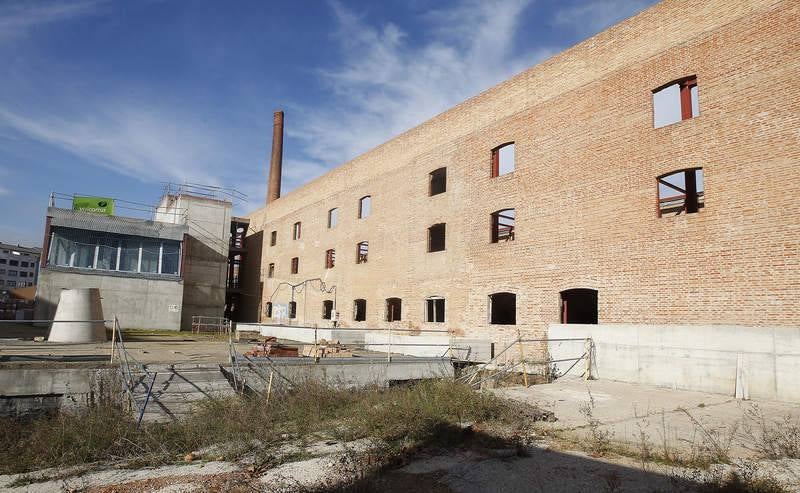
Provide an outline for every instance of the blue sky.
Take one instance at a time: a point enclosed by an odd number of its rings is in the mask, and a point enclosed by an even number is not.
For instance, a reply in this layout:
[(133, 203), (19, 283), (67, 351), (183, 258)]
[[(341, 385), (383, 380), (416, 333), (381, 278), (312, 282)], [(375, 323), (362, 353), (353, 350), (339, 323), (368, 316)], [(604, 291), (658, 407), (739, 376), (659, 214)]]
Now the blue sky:
[(547, 58), (650, 5), (654, 0), (479, 0), (325, 1), (195, 0), (0, 0), (0, 207), (0, 241), (40, 245), (45, 208), (50, 191), (99, 195), (155, 204), (166, 181), (193, 182), (238, 188), (250, 198), (235, 210), (242, 214), (263, 204), (271, 140), (272, 111), (282, 107), (286, 112), (286, 139), (284, 149), (284, 193), (471, 96)]

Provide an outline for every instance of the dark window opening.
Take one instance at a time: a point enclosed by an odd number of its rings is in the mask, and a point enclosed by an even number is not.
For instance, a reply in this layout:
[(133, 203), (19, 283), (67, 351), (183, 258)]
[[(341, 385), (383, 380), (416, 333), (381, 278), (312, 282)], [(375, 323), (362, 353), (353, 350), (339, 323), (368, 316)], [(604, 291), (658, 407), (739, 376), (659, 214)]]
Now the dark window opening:
[(515, 209), (505, 209), (492, 213), (491, 218), (491, 242), (496, 243), (503, 241), (513, 241), (515, 238)]
[(270, 263), (268, 266), (268, 278), (272, 278), (274, 277), (275, 265), (274, 263)]
[(338, 208), (334, 208), (328, 211), (328, 229), (335, 228), (338, 223)]
[(325, 268), (328, 269), (333, 268), (335, 265), (335, 249), (329, 249), (326, 251), (325, 262)]
[(354, 321), (366, 321), (366, 300), (362, 299), (355, 299), (354, 302)]
[(293, 239), (296, 240), (300, 239), (301, 235), (301, 222), (295, 222), (293, 226)]
[(658, 196), (658, 217), (679, 215), (683, 213), (697, 213), (704, 205), (704, 193), (703, 172), (702, 168), (691, 168), (670, 173), (657, 178)]
[(431, 196), (443, 193), (446, 191), (446, 168), (444, 167), (433, 171), (429, 175), (429, 195)]
[(386, 321), (390, 322), (397, 321), (401, 321), (402, 309), (402, 302), (400, 298), (387, 298), (386, 301)]
[(428, 252), (436, 252), (445, 250), (446, 236), (446, 227), (445, 223), (439, 223), (428, 228)]
[(277, 241), (277, 231), (273, 231), (271, 232), (270, 241), (270, 246), (275, 246)]
[(366, 263), (368, 260), (368, 256), (369, 246), (368, 241), (362, 241), (357, 244), (357, 264)]
[(294, 257), (291, 261), (291, 273), (294, 274), (298, 274), (299, 270), (299, 259), (298, 257)]
[(598, 324), (598, 292), (593, 289), (570, 289), (561, 292), (561, 323), (566, 324)]
[(692, 76), (672, 82), (653, 91), (653, 121), (654, 129), (699, 116), (699, 97), (696, 77)]
[(441, 297), (431, 297), (426, 299), (426, 322), (443, 323), (445, 320), (445, 299)]
[(265, 313), (267, 318), (271, 318), (272, 316), (272, 311), (273, 305), (271, 302), (267, 302), (265, 308)]
[(497, 147), (493, 149), (491, 154), (492, 160), (491, 176), (494, 177), (502, 176), (515, 170), (515, 144), (511, 142)]
[(516, 295), (512, 293), (503, 292), (490, 295), (490, 324), (516, 325)]
[(358, 217), (362, 219), (368, 217), (371, 212), (371, 196), (367, 195), (369, 196), (362, 197), (359, 202), (359, 212)]
[(288, 305), (288, 318), (290, 319), (294, 319), (296, 318), (297, 308), (297, 303), (294, 301), (290, 301)]
[(322, 319), (329, 320), (331, 320), (333, 315), (333, 311), (334, 305), (332, 300), (324, 300), (323, 303), (323, 310)]

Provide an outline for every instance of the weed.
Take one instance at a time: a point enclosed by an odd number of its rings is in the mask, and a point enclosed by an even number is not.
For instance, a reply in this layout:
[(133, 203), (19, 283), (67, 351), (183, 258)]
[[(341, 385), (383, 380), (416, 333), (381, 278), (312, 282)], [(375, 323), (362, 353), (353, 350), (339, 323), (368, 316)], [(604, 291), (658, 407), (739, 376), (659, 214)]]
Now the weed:
[(769, 421), (757, 404), (753, 404), (745, 413), (744, 431), (749, 436), (753, 437), (757, 451), (763, 458), (772, 459), (780, 459), (785, 458), (800, 459), (800, 417), (794, 418), (788, 415), (779, 420)]
[(602, 422), (594, 416), (596, 404), (590, 390), (587, 388), (589, 399), (588, 401), (580, 405), (580, 412), (587, 421), (587, 425), (590, 431), (590, 441), (588, 445), (588, 450), (591, 454), (601, 456), (605, 454), (610, 450), (611, 442), (613, 435), (612, 431), (601, 429)]

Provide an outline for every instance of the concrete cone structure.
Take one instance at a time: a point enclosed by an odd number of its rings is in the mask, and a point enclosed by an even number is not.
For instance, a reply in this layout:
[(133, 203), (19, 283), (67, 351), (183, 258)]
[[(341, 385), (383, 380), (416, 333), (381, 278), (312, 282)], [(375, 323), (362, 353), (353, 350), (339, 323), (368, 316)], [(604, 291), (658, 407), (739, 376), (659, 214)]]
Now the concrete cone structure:
[(106, 335), (102, 305), (99, 289), (95, 288), (84, 288), (82, 289), (74, 289), (62, 290), (49, 336), (47, 341), (54, 342), (84, 343), (93, 342), (106, 342)]

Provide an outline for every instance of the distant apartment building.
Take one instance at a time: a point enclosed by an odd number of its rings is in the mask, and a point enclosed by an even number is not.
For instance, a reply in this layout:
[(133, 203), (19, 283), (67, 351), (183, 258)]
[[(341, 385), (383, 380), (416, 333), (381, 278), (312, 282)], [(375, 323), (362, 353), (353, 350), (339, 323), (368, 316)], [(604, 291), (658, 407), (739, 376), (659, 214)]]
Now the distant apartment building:
[(0, 243), (0, 291), (18, 288), (22, 288), (36, 285), (38, 278), (38, 269), (41, 249), (36, 247), (25, 247), (18, 245), (13, 245), (4, 243)]

